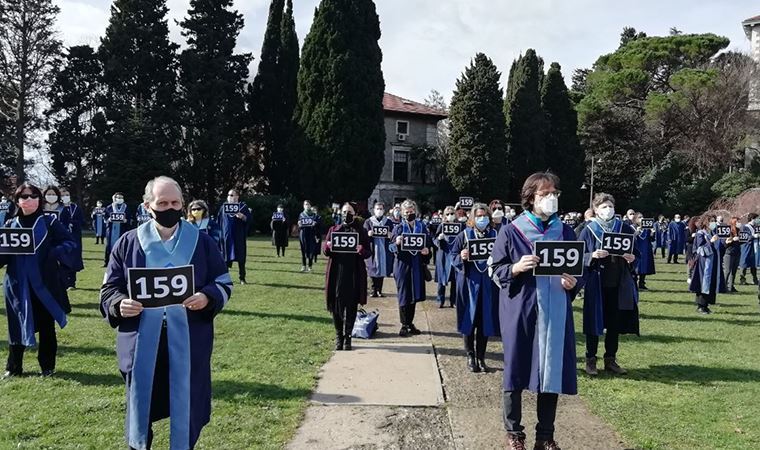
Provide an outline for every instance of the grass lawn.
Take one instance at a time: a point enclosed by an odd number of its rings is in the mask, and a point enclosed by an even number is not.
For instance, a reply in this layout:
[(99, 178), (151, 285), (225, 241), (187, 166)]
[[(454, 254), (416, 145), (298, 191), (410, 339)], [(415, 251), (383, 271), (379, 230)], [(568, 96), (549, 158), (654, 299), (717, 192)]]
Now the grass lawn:
[[(694, 295), (687, 293), (685, 264), (669, 265), (657, 259), (657, 275), (647, 278), (650, 291), (642, 293), (640, 305), (641, 337), (622, 336), (618, 360), (630, 373), (623, 377), (612, 378), (601, 372), (597, 380), (579, 372), (579, 391), (593, 411), (617, 429), (628, 444), (637, 449), (760, 449), (760, 316), (756, 286), (737, 286), (741, 294), (719, 295), (711, 316), (701, 316), (695, 312)], [(576, 326), (578, 337), (579, 368), (583, 367), (585, 345), (580, 326), (582, 301), (576, 301)], [(600, 357), (604, 344), (600, 343)]]
[[(328, 358), (331, 350), (332, 326), (323, 301), (324, 266), (322, 258), (312, 274), (297, 273), (301, 266), (297, 240), (291, 240), (287, 258), (276, 259), (269, 240), (257, 239), (249, 241), (248, 286), (235, 285), (230, 303), (216, 320), (216, 335), (212, 366), (213, 374), (213, 410), (211, 422), (204, 430), (197, 448), (220, 449), (281, 448), (297, 428), (318, 371)], [(98, 292), (103, 276), (102, 261), (103, 247), (93, 245), (93, 238), (85, 238), (85, 271), (79, 274), (78, 290), (70, 292), (73, 310), (68, 327), (58, 332), (59, 352), (56, 377), (49, 379), (32, 376), (0, 382), (0, 449), (108, 449), (123, 448), (124, 388), (115, 357), (115, 332), (102, 319), (98, 310)], [(157, 428), (156, 448), (168, 448), (168, 421), (162, 421)], [(25, 358), (25, 370), (33, 375), (40, 373), (35, 351), (29, 351)], [(7, 352), (7, 333), (3, 317), (0, 345), (3, 368)], [(237, 266), (233, 266), (233, 279), (237, 282)]]

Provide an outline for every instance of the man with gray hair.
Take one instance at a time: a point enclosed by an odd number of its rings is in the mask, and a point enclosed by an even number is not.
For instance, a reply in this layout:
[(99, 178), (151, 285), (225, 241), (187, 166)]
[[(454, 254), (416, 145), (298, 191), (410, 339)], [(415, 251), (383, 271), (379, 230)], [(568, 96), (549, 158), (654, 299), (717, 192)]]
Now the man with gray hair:
[(182, 219), (183, 197), (179, 184), (169, 177), (157, 177), (146, 184), (144, 205), (153, 219), (124, 234), (114, 245), (100, 295), (100, 310), (107, 322), (118, 331), (116, 350), (120, 371), (126, 383), (127, 394), (126, 439), (131, 449), (150, 449), (153, 438), (152, 422), (170, 417), (170, 448), (190, 449), (194, 447), (204, 426), (210, 421), (211, 403), (211, 374), (210, 363), (214, 337), (213, 320), (230, 299), (232, 282), (225, 263), (214, 239)]

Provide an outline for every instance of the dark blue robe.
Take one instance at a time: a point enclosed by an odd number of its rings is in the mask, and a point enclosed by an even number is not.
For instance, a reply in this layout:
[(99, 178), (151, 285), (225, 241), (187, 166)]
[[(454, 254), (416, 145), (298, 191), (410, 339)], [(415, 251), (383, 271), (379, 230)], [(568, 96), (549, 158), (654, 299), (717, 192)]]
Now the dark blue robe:
[(77, 244), (77, 249), (74, 255), (74, 267), (71, 268), (76, 272), (80, 271), (84, 269), (83, 258), (82, 235), (82, 231), (84, 224), (84, 215), (81, 207), (73, 203), (62, 206), (66, 214), (62, 214), (61, 219), (62, 223), (66, 226)]
[(200, 231), (205, 233), (212, 237), (217, 244), (220, 244), (221, 238), (221, 229), (214, 219), (207, 217), (199, 221), (193, 222), (187, 222), (198, 228)]
[(96, 237), (105, 237), (106, 233), (105, 214), (105, 208), (101, 207), (99, 208), (95, 207), (91, 213), (92, 225), (92, 229), (94, 232)]
[[(489, 277), (487, 261), (464, 261), (461, 257), (461, 251), (467, 248), (467, 240), (476, 238), (475, 231), (468, 227), (463, 232), (456, 236), (450, 250), (452, 264), (456, 272), (457, 299), (456, 304), (458, 332), (464, 335), (471, 335), (474, 330), (474, 323), (477, 309), (481, 310), (482, 318), (481, 330), (484, 336), (500, 336), (499, 311), (499, 290), (497, 284)], [(495, 229), (487, 228), (482, 238), (497, 238), (497, 233)]]
[(651, 244), (652, 240), (652, 234), (653, 230), (649, 229), (642, 229), (636, 236), (634, 240), (634, 244), (639, 253), (640, 256), (637, 260), (637, 273), (640, 275), (651, 275), (656, 273), (655, 267), (654, 252)]
[[(195, 291), (204, 293), (210, 299), (207, 307), (201, 310), (185, 310), (189, 337), (190, 378), (189, 401), (189, 438), (190, 446), (194, 446), (204, 425), (210, 421), (211, 405), (211, 358), (214, 336), (213, 320), (227, 303), (232, 292), (232, 282), (225, 263), (215, 241), (209, 235), (195, 231), (196, 241), (188, 263), (194, 267), (194, 277)], [(117, 328), (116, 347), (119, 368), (125, 379), (128, 394), (131, 385), (141, 319), (141, 315), (129, 318), (122, 318), (119, 313), (119, 303), (128, 297), (128, 280), (127, 275), (129, 267), (147, 267), (145, 251), (137, 234), (145, 231), (144, 227), (156, 227), (151, 221), (138, 228), (129, 232), (118, 241), (109, 261), (105, 279), (100, 295), (100, 312), (112, 327)], [(170, 398), (169, 368), (157, 365), (153, 377), (152, 397), (150, 403), (150, 423), (170, 416)], [(162, 334), (157, 357), (158, 361), (167, 361), (171, 350), (167, 347), (167, 334)], [(176, 235), (179, 242), (175, 248), (179, 248), (186, 236), (192, 236), (181, 231)], [(180, 228), (192, 227), (188, 222), (180, 221)], [(127, 419), (126, 428), (128, 441), (130, 425)], [(129, 400), (126, 409), (130, 411)]]
[(270, 222), (270, 227), (272, 231), (272, 246), (279, 247), (288, 247), (289, 233), (289, 222), (285, 213), (274, 212)]
[(438, 249), (435, 256), (435, 260), (436, 280), (439, 286), (447, 286), (451, 281), (457, 279), (452, 266), (454, 253), (452, 247), (458, 236), (445, 236), (442, 240), (438, 238), (443, 232), (443, 224), (438, 226), (432, 239)]
[(725, 274), (722, 268), (722, 262), (721, 251), (723, 240), (719, 238), (715, 243), (711, 242), (712, 234), (705, 230), (699, 230), (694, 239), (694, 249), (693, 251), (695, 264), (693, 273), (689, 287), (690, 292), (697, 294), (713, 295), (720, 292), (725, 294), (726, 290)]
[[(575, 339), (572, 310), (572, 302), (578, 291), (583, 285), (583, 279), (578, 279), (578, 283), (574, 289), (565, 292), (564, 305), (558, 304), (564, 312), (564, 326), (552, 331), (563, 334), (563, 339), (554, 351), (561, 351), (561, 372), (553, 375), (558, 378), (559, 389), (547, 391), (540, 375), (546, 371), (541, 363), (539, 340), (543, 338), (543, 345), (549, 345), (547, 334), (539, 333), (539, 316), (538, 279), (529, 272), (513, 276), (512, 267), (522, 256), (533, 254), (533, 241), (519, 229), (520, 222), (531, 219), (525, 211), (510, 223), (502, 227), (497, 236), (491, 259), (492, 279), (499, 284), (499, 316), (504, 355), (504, 371), (503, 390), (510, 391), (529, 389), (534, 392), (554, 392), (566, 394), (577, 394)], [(571, 227), (561, 223), (554, 214), (549, 230), (543, 230), (542, 223), (535, 224), (537, 234), (548, 235), (550, 230), (559, 236), (548, 236), (548, 240), (576, 241), (575, 234)], [(557, 277), (552, 277), (552, 283), (561, 283)]]
[(135, 211), (135, 226), (139, 226), (153, 219), (150, 214), (149, 210), (145, 207), (143, 203), (141, 203), (136, 206)]
[[(370, 248), (371, 256), (365, 260), (368, 275), (373, 278), (383, 278), (392, 276), (394, 256), (390, 249), (390, 238), (374, 237), (370, 237)], [(383, 226), (388, 227), (391, 232), (395, 226), (389, 218), (385, 217), (379, 220), (374, 216), (364, 222), (364, 227), (367, 232), (371, 231), (373, 226)]]
[(16, 208), (14, 204), (7, 200), (4, 202), (0, 202), (0, 224), (3, 224), (14, 215)]
[(425, 301), (426, 291), (425, 286), (424, 271), (430, 260), (430, 254), (424, 255), (418, 252), (403, 251), (395, 245), (396, 238), (405, 233), (411, 233), (424, 234), (426, 240), (425, 247), (429, 248), (432, 243), (430, 236), (423, 222), (419, 219), (414, 222), (414, 228), (410, 227), (407, 222), (400, 223), (394, 228), (389, 247), (391, 252), (395, 254), (394, 267), (394, 277), (397, 287), (399, 306), (405, 306), (409, 304)]
[(750, 241), (741, 244), (740, 268), (745, 269), (753, 267), (760, 267), (760, 237), (755, 237), (756, 234), (760, 233), (760, 229), (756, 229), (756, 227), (750, 224), (746, 224), (741, 227), (741, 230), (750, 234)]
[[(299, 228), (299, 240), (302, 252), (307, 255), (316, 255), (319, 251), (319, 216), (315, 214), (309, 214), (302, 212), (299, 216), (298, 224)], [(311, 223), (310, 225), (304, 225), (304, 219)]]
[(245, 263), (247, 252), (247, 236), (251, 223), (252, 213), (245, 203), (239, 202), (240, 207), (239, 212), (245, 216), (246, 220), (239, 219), (233, 215), (224, 213), (224, 205), (221, 206), (217, 215), (216, 220), (221, 228), (221, 240), (222, 252), (227, 263), (234, 261)]
[[(126, 205), (122, 203), (121, 205), (114, 204), (108, 205), (105, 210), (106, 232), (105, 257), (106, 262), (107, 262), (113, 247), (118, 239), (131, 229), (133, 221), (132, 218), (131, 213)], [(124, 223), (111, 222), (110, 216), (114, 212), (124, 213), (126, 217), (126, 222)]]
[(667, 241), (670, 254), (683, 254), (685, 250), (686, 240), (686, 225), (682, 222), (678, 222), (672, 221), (668, 227), (668, 232)]
[(667, 243), (668, 239), (668, 225), (665, 223), (661, 223), (659, 222), (654, 224), (656, 232), (655, 237), (656, 237), (655, 242), (655, 248), (669, 248)]

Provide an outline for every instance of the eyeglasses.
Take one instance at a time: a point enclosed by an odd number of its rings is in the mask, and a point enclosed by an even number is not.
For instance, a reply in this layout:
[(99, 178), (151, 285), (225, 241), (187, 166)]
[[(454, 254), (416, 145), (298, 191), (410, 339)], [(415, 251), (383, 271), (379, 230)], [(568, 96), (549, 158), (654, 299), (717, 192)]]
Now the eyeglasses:
[(197, 208), (193, 207), (195, 208), (191, 208), (191, 211), (204, 211), (204, 208)]
[(561, 197), (562, 191), (558, 190), (554, 190), (556, 191), (548, 192), (536, 192), (536, 195), (540, 197), (546, 197), (548, 196), (553, 195), (557, 198)]
[(22, 194), (18, 196), (20, 197), (18, 198), (26, 200), (29, 199), (38, 199), (39, 197), (39, 195), (33, 194)]
[(503, 210), (503, 208), (499, 206), (497, 206), (493, 209), (496, 210), (504, 211)]

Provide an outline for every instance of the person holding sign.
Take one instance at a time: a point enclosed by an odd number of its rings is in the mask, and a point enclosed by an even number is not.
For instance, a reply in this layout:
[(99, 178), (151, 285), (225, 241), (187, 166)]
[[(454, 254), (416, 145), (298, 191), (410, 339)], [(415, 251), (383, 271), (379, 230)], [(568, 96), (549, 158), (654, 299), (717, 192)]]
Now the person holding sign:
[(315, 224), (313, 228), (315, 233), (315, 237), (316, 241), (313, 247), (313, 253), (312, 257), (314, 263), (316, 263), (320, 254), (322, 245), (322, 238), (321, 231), (323, 226), (322, 217), (319, 215), (317, 207), (312, 206), (311, 210), (314, 216)]
[(726, 238), (726, 249), (723, 258), (723, 268), (726, 281), (726, 289), (728, 293), (735, 293), (739, 291), (735, 288), (735, 282), (740, 260), (741, 244), (741, 240), (739, 234), (739, 217), (732, 217), (729, 223), (731, 231), (730, 237)]
[(100, 296), (100, 311), (109, 325), (117, 329), (116, 349), (119, 369), (126, 383), (127, 395), (125, 437), (131, 449), (150, 449), (153, 438), (152, 423), (164, 418), (170, 418), (170, 449), (193, 449), (204, 426), (210, 421), (211, 405), (211, 359), (214, 337), (214, 319), (227, 303), (232, 292), (232, 282), (227, 267), (214, 239), (182, 219), (183, 196), (180, 187), (173, 179), (161, 176), (148, 182), (145, 189), (145, 204), (153, 219), (128, 233), (118, 241), (110, 258)]
[(289, 223), (284, 211), (284, 205), (278, 204), (275, 211), (272, 215), (270, 223), (270, 227), (272, 231), (272, 245), (276, 247), (277, 257), (285, 257), (285, 251), (288, 246), (288, 231)]
[[(76, 244), (71, 235), (61, 222), (54, 217), (43, 214), (42, 192), (35, 186), (25, 182), (15, 190), (13, 198), (18, 208), (15, 216), (0, 233), (0, 267), (6, 267), (6, 276), (4, 282), (5, 302), (9, 331), (9, 354), (3, 378), (23, 375), (23, 356), (26, 348), (38, 345), (38, 359), (43, 377), (51, 376), (55, 370), (57, 350), (56, 323), (63, 329), (67, 323), (67, 315), (71, 309), (60, 272), (62, 266), (72, 266)], [(39, 344), (35, 338), (35, 333), (39, 333)]]
[(417, 218), (418, 207), (414, 201), (407, 199), (401, 205), (402, 222), (394, 228), (391, 238), (390, 250), (396, 255), (394, 266), (394, 277), (396, 282), (401, 326), (398, 336), (418, 335), (422, 332), (413, 324), (416, 310), (416, 304), (425, 300), (425, 284), (428, 280), (427, 267), (430, 257), (429, 250), (431, 239), (422, 221)]
[(615, 217), (614, 210), (615, 200), (610, 194), (596, 193), (592, 201), (595, 217), (586, 227), (579, 238), (587, 243), (585, 261), (589, 272), (584, 293), (583, 318), (583, 331), (586, 336), (586, 372), (593, 376), (597, 375), (597, 353), (600, 336), (606, 333), (605, 339), (604, 370), (618, 375), (627, 373), (616, 361), (620, 334), (639, 334), (638, 292), (634, 278), (638, 250), (634, 246), (633, 241), (634, 229)]
[(502, 201), (497, 199), (493, 199), (489, 205), (489, 209), (492, 213), (492, 225), (494, 229), (497, 233), (504, 224), (508, 223), (510, 219), (506, 219), (505, 216), (504, 205)]
[(311, 203), (308, 199), (303, 202), (303, 211), (299, 216), (298, 221), (300, 250), (301, 248), (302, 265), (301, 272), (311, 272), (315, 254), (318, 250), (318, 244), (319, 240), (318, 235), (319, 232), (316, 212), (312, 208)]
[(204, 200), (194, 200), (189, 205), (186, 220), (189, 223), (196, 226), (198, 230), (209, 235), (219, 244), (221, 240), (221, 231), (219, 225), (210, 216), (208, 205)]
[(67, 228), (71, 218), (68, 216), (68, 212), (65, 212), (63, 206), (60, 201), (61, 199), (61, 193), (58, 187), (51, 185), (46, 187), (43, 192), (45, 201), (43, 209), (43, 213), (46, 215), (52, 216), (61, 221), (63, 225)]
[(659, 248), (661, 251), (661, 257), (665, 259), (665, 253), (668, 246), (667, 241), (668, 233), (668, 229), (669, 225), (666, 219), (663, 215), (659, 215), (658, 221), (655, 225), (656, 229), (656, 233), (655, 248)]
[(69, 289), (76, 289), (76, 273), (84, 269), (82, 239), (82, 229), (84, 225), (84, 216), (81, 208), (76, 204), (72, 202), (69, 190), (66, 188), (61, 188), (61, 201), (63, 206), (62, 215), (62, 219), (68, 218), (68, 223), (61, 220), (68, 229), (77, 244), (77, 248), (74, 255), (73, 267), (70, 269), (66, 267), (62, 268), (62, 274), (64, 278), (65, 286)]
[(96, 207), (91, 211), (92, 228), (95, 234), (95, 244), (104, 244), (106, 232), (105, 221), (105, 208), (103, 208), (102, 202), (98, 200), (96, 203)]
[(681, 215), (676, 214), (673, 221), (668, 226), (667, 245), (668, 243), (668, 264), (673, 263), (678, 265), (678, 256), (684, 253), (686, 245), (686, 227), (685, 223), (681, 221)]
[(647, 290), (646, 283), (646, 276), (655, 274), (656, 272), (654, 257), (654, 251), (652, 245), (654, 238), (652, 227), (656, 225), (652, 224), (644, 224), (645, 219), (642, 213), (635, 213), (633, 223), (636, 227), (635, 239), (634, 243), (635, 247), (638, 251), (640, 256), (637, 261), (638, 286), (639, 290)]
[(139, 226), (151, 220), (151, 215), (147, 208), (141, 203), (136, 206), (135, 211), (136, 226)]
[(7, 220), (9, 220), (15, 213), (15, 207), (12, 202), (8, 201), (7, 197), (4, 194), (0, 199), (0, 224), (5, 224)]
[(508, 449), (524, 449), (526, 436), (522, 424), (522, 392), (526, 389), (537, 393), (536, 449), (555, 449), (559, 447), (554, 440), (554, 425), (559, 394), (577, 395), (575, 340), (571, 303), (581, 285), (580, 279), (569, 275), (564, 271), (556, 276), (534, 276), (534, 272), (543, 259), (533, 253), (536, 243), (544, 241), (575, 241), (575, 235), (572, 229), (560, 221), (557, 215), (560, 179), (552, 173), (536, 173), (527, 178), (521, 190), (521, 200), (524, 212), (500, 230), (494, 244), (490, 266), (493, 281), (499, 286), (499, 321), (504, 351), (503, 412)]
[(757, 267), (760, 267), (760, 217), (754, 213), (747, 214), (747, 220), (740, 230), (744, 232), (747, 240), (742, 243), (740, 263), (741, 272), (740, 277), (740, 284), (747, 285), (746, 274), (749, 269), (753, 279), (753, 284), (758, 285)]
[(335, 350), (352, 350), (351, 338), (359, 304), (365, 305), (367, 301), (367, 273), (365, 263), (365, 259), (370, 257), (370, 242), (366, 231), (355, 217), (355, 210), (349, 203), (345, 203), (340, 210), (341, 221), (329, 229), (326, 236), (323, 253), (327, 258), (325, 292), (327, 309), (332, 315), (336, 334), (335, 341)]
[(721, 268), (721, 239), (713, 232), (717, 225), (715, 215), (707, 214), (699, 218), (698, 227), (694, 241), (694, 272), (688, 289), (696, 295), (697, 312), (701, 314), (710, 314), (709, 305), (715, 304), (718, 292), (724, 291), (725, 281), (723, 272)]
[(453, 266), (456, 270), (457, 298), (457, 328), (459, 333), (463, 335), (468, 369), (472, 372), (488, 371), (485, 361), (485, 356), (488, 337), (500, 335), (498, 289), (488, 275), (488, 263), (497, 234), (492, 222), (491, 212), (485, 204), (477, 203), (472, 206), (467, 227), (455, 239), (451, 248)]
[(438, 249), (435, 256), (435, 261), (436, 279), (438, 287), (437, 294), (437, 300), (440, 308), (444, 308), (446, 297), (446, 288), (449, 284), (449, 303), (451, 308), (455, 307), (456, 301), (456, 274), (452, 265), (453, 259), (452, 247), (457, 237), (464, 228), (456, 219), (456, 210), (451, 206), (447, 206), (444, 211), (444, 219), (434, 232), (435, 240), (434, 242)]
[(107, 207), (105, 212), (106, 224), (106, 236), (105, 259), (103, 267), (106, 267), (110, 257), (111, 252), (117, 240), (129, 230), (132, 224), (131, 215), (129, 210), (124, 202), (124, 194), (120, 192), (116, 192), (112, 197), (112, 204)]
[(251, 221), (251, 212), (247, 205), (239, 200), (239, 192), (234, 189), (229, 189), (227, 196), (227, 202), (222, 204), (217, 215), (217, 221), (220, 225), (221, 229), (221, 248), (228, 268), (232, 268), (233, 262), (238, 262), (239, 281), (241, 285), (246, 284), (246, 271), (245, 267), (247, 254), (247, 236)]
[(373, 209), (373, 216), (364, 222), (364, 227), (370, 240), (370, 251), (371, 255), (365, 262), (368, 273), (372, 281), (372, 291), (371, 296), (374, 298), (383, 297), (382, 291), (384, 278), (392, 276), (393, 272), (393, 265), (394, 257), (389, 248), (390, 244), (390, 237), (395, 225), (390, 218), (385, 217), (385, 205), (381, 202), (375, 202)]

